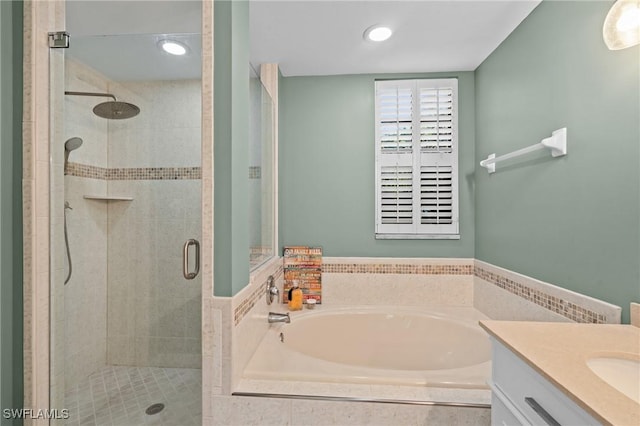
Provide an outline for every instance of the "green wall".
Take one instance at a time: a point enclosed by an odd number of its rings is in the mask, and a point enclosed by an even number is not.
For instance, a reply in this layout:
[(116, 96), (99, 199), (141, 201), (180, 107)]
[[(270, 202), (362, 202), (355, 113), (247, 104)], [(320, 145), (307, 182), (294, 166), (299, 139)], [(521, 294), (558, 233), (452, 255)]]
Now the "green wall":
[(249, 1), (214, 1), (214, 115), (215, 119), (214, 134), (214, 296), (232, 296), (249, 283), (249, 218), (248, 214), (249, 164), (248, 156), (249, 128), (248, 124), (249, 112)]
[(19, 420), (9, 420), (3, 418), (1, 410), (8, 408), (22, 408), (23, 392), (22, 329), (23, 325), (22, 278), (22, 151), (21, 144), (22, 100), (22, 2), (0, 1), (0, 248), (0, 425), (17, 425), (23, 423)]
[(544, 153), (497, 167), (499, 171), (491, 176), (482, 168), (476, 166), (476, 258), (621, 306), (624, 321), (628, 322), (629, 302), (640, 300), (639, 196), (640, 144), (640, 51), (638, 46), (620, 51), (609, 51), (602, 40), (602, 26), (611, 2), (559, 2), (543, 1), (533, 12), (489, 57), (476, 71), (476, 163), (491, 153), (501, 154), (536, 143), (562, 126), (568, 129), (568, 156), (555, 159)]
[[(325, 256), (404, 257), (457, 257), (470, 258), (474, 256), (474, 214), (472, 177), (474, 169), (474, 129), (475, 125), (474, 76), (472, 72), (461, 73), (394, 75), (350, 75), (315, 77), (285, 77), (280, 80), (279, 203), (279, 245), (317, 245), (323, 247)], [(374, 84), (375, 79), (412, 78), (440, 78), (456, 76), (459, 80), (459, 106), (460, 240), (376, 240), (374, 233), (375, 210), (374, 159), (375, 161)]]

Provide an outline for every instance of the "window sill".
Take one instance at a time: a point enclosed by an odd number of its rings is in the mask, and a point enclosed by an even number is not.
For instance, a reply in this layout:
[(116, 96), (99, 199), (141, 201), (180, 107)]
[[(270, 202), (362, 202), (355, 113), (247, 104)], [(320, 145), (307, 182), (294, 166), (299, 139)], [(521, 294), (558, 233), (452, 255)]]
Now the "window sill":
[(460, 234), (390, 234), (386, 233), (380, 234), (376, 233), (374, 238), (378, 240), (383, 239), (391, 239), (414, 240), (422, 239), (427, 240), (460, 240)]

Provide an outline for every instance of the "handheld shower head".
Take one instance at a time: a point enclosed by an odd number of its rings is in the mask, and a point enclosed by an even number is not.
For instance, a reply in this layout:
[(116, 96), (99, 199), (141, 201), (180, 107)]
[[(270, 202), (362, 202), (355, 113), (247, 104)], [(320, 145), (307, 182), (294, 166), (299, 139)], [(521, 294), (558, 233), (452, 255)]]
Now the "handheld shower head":
[(65, 151), (68, 152), (72, 151), (79, 148), (82, 145), (83, 141), (81, 138), (77, 137), (72, 137), (65, 142)]
[(66, 170), (69, 154), (72, 151), (77, 149), (82, 145), (83, 141), (81, 138), (77, 137), (72, 137), (65, 142), (64, 146), (65, 150), (64, 165), (64, 169)]

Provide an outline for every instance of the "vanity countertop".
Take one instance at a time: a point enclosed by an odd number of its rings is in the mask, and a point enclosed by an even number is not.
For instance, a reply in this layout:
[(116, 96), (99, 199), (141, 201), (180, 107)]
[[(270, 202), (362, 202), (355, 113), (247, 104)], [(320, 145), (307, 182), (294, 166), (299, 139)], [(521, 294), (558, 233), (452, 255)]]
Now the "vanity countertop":
[(636, 360), (640, 360), (640, 328), (628, 325), (557, 323), (515, 321), (480, 321), (480, 325), (492, 336), (498, 340), (595, 418), (604, 424), (621, 425), (640, 425), (640, 405), (615, 389), (597, 376), (587, 365), (587, 359), (599, 356), (614, 356)]

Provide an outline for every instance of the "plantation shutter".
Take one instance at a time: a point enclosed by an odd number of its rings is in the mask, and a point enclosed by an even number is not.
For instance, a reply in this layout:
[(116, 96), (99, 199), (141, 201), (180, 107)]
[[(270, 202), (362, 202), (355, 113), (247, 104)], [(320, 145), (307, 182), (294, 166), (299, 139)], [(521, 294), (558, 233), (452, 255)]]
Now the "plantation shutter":
[(457, 121), (457, 80), (453, 79), (376, 81), (376, 237), (381, 238), (444, 238), (458, 235)]

